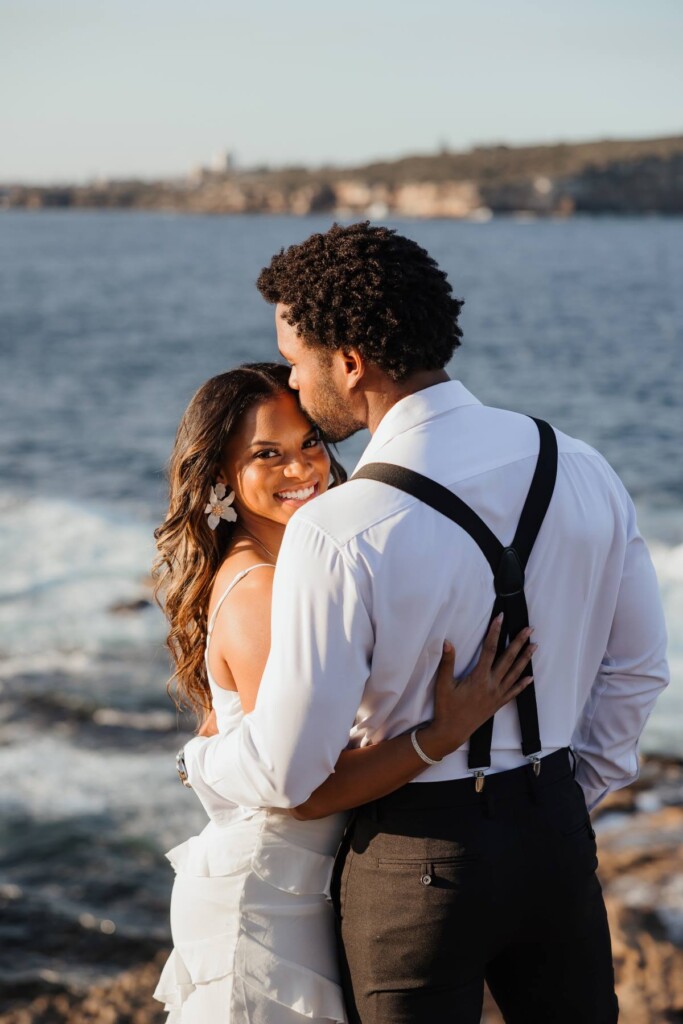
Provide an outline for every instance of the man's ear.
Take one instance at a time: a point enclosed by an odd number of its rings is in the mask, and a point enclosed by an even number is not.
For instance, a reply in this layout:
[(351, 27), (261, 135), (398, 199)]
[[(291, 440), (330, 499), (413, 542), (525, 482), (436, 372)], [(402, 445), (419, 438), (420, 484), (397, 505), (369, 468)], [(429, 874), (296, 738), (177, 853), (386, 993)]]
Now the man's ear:
[(364, 375), (365, 371), (365, 361), (359, 351), (353, 347), (344, 347), (340, 350), (342, 369), (349, 389), (356, 387), (359, 383)]

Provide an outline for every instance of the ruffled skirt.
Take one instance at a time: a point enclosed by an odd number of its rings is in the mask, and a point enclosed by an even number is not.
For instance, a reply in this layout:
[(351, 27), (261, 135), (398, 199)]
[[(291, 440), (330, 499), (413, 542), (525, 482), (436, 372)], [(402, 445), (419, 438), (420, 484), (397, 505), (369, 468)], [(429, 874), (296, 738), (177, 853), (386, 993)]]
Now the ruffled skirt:
[(176, 873), (171, 903), (171, 920), (174, 948), (162, 972), (154, 997), (165, 1003), (168, 1024), (302, 1024), (306, 1021), (343, 1023), (347, 1022), (337, 968), (333, 909), (329, 899), (330, 872), (345, 820), (341, 815), (310, 822), (298, 822), (286, 813), (265, 810), (222, 828), (211, 821), (203, 832), (167, 853)]

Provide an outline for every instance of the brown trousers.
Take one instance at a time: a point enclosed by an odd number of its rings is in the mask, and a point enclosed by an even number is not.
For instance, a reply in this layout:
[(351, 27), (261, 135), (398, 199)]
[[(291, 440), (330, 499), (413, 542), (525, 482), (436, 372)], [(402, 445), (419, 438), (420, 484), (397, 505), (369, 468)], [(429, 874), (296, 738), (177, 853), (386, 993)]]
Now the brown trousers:
[(351, 825), (337, 863), (335, 897), (338, 912), (344, 986), (351, 1022), (366, 1024), (480, 1024), (485, 980), (508, 1024), (613, 1024), (618, 1020), (608, 923), (598, 879), (595, 841), (582, 792), (573, 778), (566, 749), (544, 758), (538, 779), (527, 766), (487, 778), (483, 793), (476, 795), (472, 779), (443, 783), (416, 783), (361, 809)]

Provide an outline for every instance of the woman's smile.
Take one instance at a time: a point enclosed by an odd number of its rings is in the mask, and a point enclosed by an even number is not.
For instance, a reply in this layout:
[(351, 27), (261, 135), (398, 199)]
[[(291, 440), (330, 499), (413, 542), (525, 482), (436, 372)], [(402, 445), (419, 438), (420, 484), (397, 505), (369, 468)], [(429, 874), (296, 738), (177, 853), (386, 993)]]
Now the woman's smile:
[(284, 504), (291, 505), (298, 507), (304, 504), (318, 494), (319, 490), (319, 480), (296, 487), (290, 487), (280, 491), (275, 494), (275, 498)]

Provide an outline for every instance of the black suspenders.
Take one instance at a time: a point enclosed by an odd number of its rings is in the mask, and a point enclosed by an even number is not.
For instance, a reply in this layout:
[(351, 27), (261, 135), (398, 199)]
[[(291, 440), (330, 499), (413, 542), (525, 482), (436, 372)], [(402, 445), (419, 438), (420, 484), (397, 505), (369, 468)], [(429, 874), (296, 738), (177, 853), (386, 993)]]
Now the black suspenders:
[[(557, 470), (557, 439), (551, 426), (542, 420), (534, 419), (540, 434), (540, 447), (535, 471), (512, 544), (505, 548), (475, 511), (447, 488), (416, 472), (389, 463), (371, 463), (358, 470), (351, 479), (372, 479), (395, 487), (412, 495), (452, 520), (469, 534), (479, 547), (489, 563), (493, 574), (496, 597), (490, 621), (502, 611), (504, 615), (499, 644), (499, 653), (519, 631), (529, 625), (527, 605), (524, 591), (525, 571), (530, 554), (542, 524), (554, 490)], [(522, 750), (533, 765), (536, 775), (540, 770), (541, 743), (534, 685), (532, 681), (516, 698), (522, 738)], [(491, 763), (492, 717), (470, 737), (467, 768), (475, 775), (478, 791), (483, 787), (485, 770)]]

